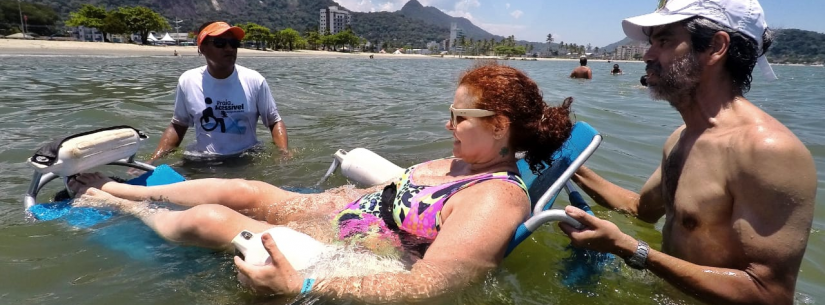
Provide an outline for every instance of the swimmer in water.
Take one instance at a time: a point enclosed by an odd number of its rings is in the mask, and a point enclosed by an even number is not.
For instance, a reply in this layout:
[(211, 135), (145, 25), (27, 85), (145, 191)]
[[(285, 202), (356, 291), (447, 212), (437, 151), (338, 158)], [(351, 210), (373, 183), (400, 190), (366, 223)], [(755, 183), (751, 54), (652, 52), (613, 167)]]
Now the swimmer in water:
[(591, 69), (587, 66), (587, 58), (583, 56), (580, 59), (580, 66), (576, 68), (571, 72), (570, 77), (570, 78), (591, 79), (592, 79), (592, 73)]
[(613, 67), (613, 68), (610, 73), (613, 75), (619, 75), (623, 74), (622, 70), (620, 69), (618, 64), (614, 64)]
[[(401, 176), (383, 185), (366, 189), (336, 189), (320, 194), (302, 194), (290, 192), (264, 182), (238, 179), (196, 179), (168, 185), (145, 187), (113, 182), (100, 174), (82, 174), (70, 182), (70, 187), (85, 199), (126, 207), (126, 211), (133, 211), (135, 205), (147, 206), (144, 200), (167, 202), (190, 208), (181, 211), (163, 210), (137, 216), (166, 240), (218, 249), (228, 248), (231, 240), (243, 230), (258, 233), (274, 227), (299, 223), (333, 224), (335, 230), (308, 230), (302, 232), (324, 243), (354, 240), (376, 242), (368, 236), (377, 235), (400, 247), (406, 255), (417, 256), (408, 272), (318, 279), (323, 285), (315, 284), (311, 293), (363, 303), (383, 302), (400, 303), (410, 299), (425, 302), (479, 281), (500, 264), (516, 228), (530, 216), (530, 202), (525, 184), (518, 175), (516, 152), (526, 152), (526, 159), (533, 173), (543, 170), (571, 133), (570, 97), (559, 106), (547, 105), (536, 83), (516, 68), (487, 63), (467, 71), (460, 79), (444, 127), (453, 137), (452, 152), (455, 157), (434, 160), (412, 166)], [(248, 283), (256, 292), (294, 296), (302, 292), (302, 283), (313, 283), (300, 275), (280, 253), (269, 234), (263, 234), (262, 240), (274, 261), (267, 266), (253, 266), (236, 257), (235, 262)]]

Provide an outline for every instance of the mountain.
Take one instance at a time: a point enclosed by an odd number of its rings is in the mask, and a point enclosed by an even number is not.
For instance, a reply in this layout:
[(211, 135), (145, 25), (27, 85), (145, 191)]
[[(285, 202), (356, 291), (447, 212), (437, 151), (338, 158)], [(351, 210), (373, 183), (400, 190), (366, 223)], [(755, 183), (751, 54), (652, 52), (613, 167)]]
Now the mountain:
[[(779, 29), (774, 31), (774, 40), (772, 45), (769, 49), (767, 56), (771, 63), (796, 63), (819, 64), (825, 63), (825, 33), (821, 33), (797, 29)], [(605, 52), (614, 52), (618, 46), (625, 45), (636, 44), (641, 42), (635, 42), (627, 37), (617, 42), (599, 49)]]
[(174, 18), (182, 20), (180, 32), (194, 31), (204, 22), (212, 20), (224, 20), (234, 24), (238, 23), (255, 22), (273, 29), (283, 29), (289, 27), (302, 32), (311, 29), (317, 30), (320, 9), (339, 4), (331, 0), (176, 0), (172, 1), (166, 0), (26, 0), (26, 2), (45, 4), (55, 9), (63, 20), (67, 19), (70, 12), (77, 11), (82, 4), (102, 5), (108, 9), (124, 6), (145, 6), (161, 14), (174, 26)]
[[(70, 12), (76, 11), (84, 4), (101, 5), (109, 9), (125, 6), (145, 6), (159, 13), (166, 18), (171, 26), (175, 26), (174, 19), (182, 20), (179, 32), (193, 32), (204, 22), (212, 20), (223, 20), (233, 24), (252, 22), (260, 24), (274, 30), (279, 30), (290, 27), (302, 33), (318, 29), (319, 10), (331, 6), (341, 6), (332, 0), (136, 0), (26, 0), (25, 2), (43, 4), (52, 8), (57, 12), (61, 20), (68, 20)], [(467, 37), (475, 40), (496, 38), (497, 42), (504, 38), (490, 33), (476, 26), (469, 19), (450, 16), (434, 7), (425, 7), (416, 0), (409, 0), (401, 10), (394, 12), (384, 12), (370, 13), (352, 12), (353, 21), (352, 26), (354, 32), (372, 42), (387, 42), (390, 47), (403, 47), (424, 48), (428, 41), (443, 41), (449, 37), (450, 26), (454, 21), (462, 29)], [(547, 50), (546, 44), (517, 41), (517, 44), (533, 44), (536, 51)], [(59, 21), (53, 32), (61, 32)]]
[(782, 29), (776, 31), (773, 43), (767, 55), (769, 60), (776, 63), (797, 63), (820, 64), (825, 63), (825, 33), (821, 33), (810, 31), (795, 29)]
[(451, 28), (451, 23), (455, 22), (459, 28), (463, 30), (466, 37), (476, 39), (489, 39), (494, 38), (500, 41), (503, 37), (492, 34), (476, 26), (468, 19), (461, 17), (453, 17), (434, 7), (424, 7), (421, 3), (416, 0), (409, 0), (402, 8), (399, 12), (405, 16), (423, 21), (427, 23), (448, 28)]
[(441, 42), (441, 41), (449, 38), (449, 28), (423, 22), (417, 19), (410, 18), (397, 13), (383, 12), (360, 13), (356, 12), (351, 14), (353, 19), (352, 25), (352, 29), (356, 34), (365, 38), (370, 42), (379, 44), (380, 48), (383, 43), (387, 43), (387, 48), (413, 47), (411, 48), (425, 48), (427, 43), (433, 41)]
[(615, 51), (619, 46), (632, 44), (634, 42), (631, 38), (627, 37), (625, 37), (625, 38), (619, 41), (600, 48), (600, 53), (611, 53)]

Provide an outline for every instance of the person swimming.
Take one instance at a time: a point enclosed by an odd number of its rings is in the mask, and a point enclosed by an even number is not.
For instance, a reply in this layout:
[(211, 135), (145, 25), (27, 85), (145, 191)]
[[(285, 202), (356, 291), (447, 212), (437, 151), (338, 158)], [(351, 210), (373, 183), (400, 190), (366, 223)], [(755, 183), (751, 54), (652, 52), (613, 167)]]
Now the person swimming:
[(618, 64), (614, 64), (613, 67), (612, 71), (611, 69), (611, 74), (615, 75), (619, 75), (623, 74), (622, 70), (620, 69)]
[(580, 57), (580, 66), (574, 69), (571, 73), (569, 77), (571, 78), (588, 79), (592, 79), (592, 73), (591, 69), (587, 66), (587, 59), (585, 56), (581, 56), (583, 57)]

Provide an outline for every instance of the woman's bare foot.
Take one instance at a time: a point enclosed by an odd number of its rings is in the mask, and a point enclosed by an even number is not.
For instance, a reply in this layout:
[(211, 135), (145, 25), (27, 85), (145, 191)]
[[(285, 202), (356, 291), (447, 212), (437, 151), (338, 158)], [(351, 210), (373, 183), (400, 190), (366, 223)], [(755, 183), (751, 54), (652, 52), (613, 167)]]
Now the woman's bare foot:
[(84, 207), (105, 208), (103, 207), (114, 208), (125, 213), (139, 216), (150, 210), (152, 208), (146, 203), (119, 198), (102, 190), (92, 187), (85, 187), (78, 190), (75, 197), (74, 205), (80, 207)]
[(78, 193), (82, 188), (95, 188), (118, 197), (130, 199), (140, 200), (140, 198), (136, 198), (132, 194), (132, 190), (135, 186), (130, 185), (112, 180), (112, 179), (98, 172), (93, 173), (88, 173), (78, 174), (75, 178), (70, 180), (68, 186), (74, 193)]

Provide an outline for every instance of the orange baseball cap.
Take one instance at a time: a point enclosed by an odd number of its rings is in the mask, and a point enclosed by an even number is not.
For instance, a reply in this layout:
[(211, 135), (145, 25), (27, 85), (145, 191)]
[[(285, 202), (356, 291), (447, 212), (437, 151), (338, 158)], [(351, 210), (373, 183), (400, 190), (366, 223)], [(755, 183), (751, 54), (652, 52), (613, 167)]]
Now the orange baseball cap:
[(217, 36), (229, 31), (234, 35), (236, 39), (241, 40), (245, 37), (245, 32), (239, 27), (235, 26), (231, 26), (224, 22), (215, 22), (210, 24), (201, 31), (198, 35), (197, 42), (199, 47), (207, 36)]

